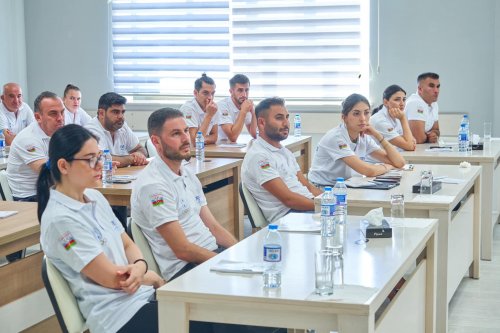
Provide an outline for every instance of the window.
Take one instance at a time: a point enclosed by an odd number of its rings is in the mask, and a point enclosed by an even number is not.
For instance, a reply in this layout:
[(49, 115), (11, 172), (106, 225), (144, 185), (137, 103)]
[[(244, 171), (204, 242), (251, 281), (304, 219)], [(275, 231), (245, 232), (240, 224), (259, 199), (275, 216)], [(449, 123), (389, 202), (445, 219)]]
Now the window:
[(114, 82), (116, 91), (128, 95), (160, 95), (191, 96), (195, 79), (205, 72), (215, 80), (219, 97), (227, 94), (229, 77), (237, 73), (247, 74), (251, 81), (251, 96), (256, 99), (276, 95), (290, 100), (314, 101), (323, 100), (338, 101), (353, 92), (368, 93), (368, 5), (368, 1), (354, 0), (226, 0), (187, 0), (151, 1), (133, 0), (114, 0), (112, 6), (112, 17)]

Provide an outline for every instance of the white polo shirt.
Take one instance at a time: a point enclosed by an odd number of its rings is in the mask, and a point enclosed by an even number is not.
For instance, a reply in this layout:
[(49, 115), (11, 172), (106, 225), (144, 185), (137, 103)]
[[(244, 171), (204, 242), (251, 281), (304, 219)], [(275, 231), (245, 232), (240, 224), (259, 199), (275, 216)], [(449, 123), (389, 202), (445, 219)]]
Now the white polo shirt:
[(129, 265), (121, 236), (124, 231), (120, 223), (113, 213), (107, 201), (101, 193), (93, 189), (85, 189), (85, 197), (89, 202), (83, 203), (67, 196), (51, 188), (48, 203), (41, 220), (41, 235), (40, 240), (44, 253), (61, 273), (68, 283), (77, 300), (81, 312), (91, 332), (115, 332), (128, 322), (147, 301), (154, 292), (153, 286), (142, 286), (133, 294), (101, 286), (83, 275), (82, 270), (99, 255), (104, 254), (113, 264), (121, 266)]
[(242, 166), (242, 181), (253, 196), (261, 209), (265, 217), (269, 222), (273, 222), (278, 219), (287, 214), (290, 208), (286, 206), (277, 198), (261, 186), (267, 182), (276, 178), (281, 177), (284, 182), (291, 191), (308, 198), (313, 198), (313, 194), (297, 179), (297, 172), (301, 170), (294, 156), (286, 147), (276, 148), (267, 142), (259, 136), (253, 143), (245, 155)]
[[(384, 105), (376, 114), (370, 117), (370, 124), (388, 141), (403, 135), (403, 129), (401, 123), (399, 119), (392, 118), (389, 114), (387, 109)], [(395, 146), (398, 151), (403, 151), (405, 150)]]
[(353, 143), (350, 139), (347, 129), (343, 123), (337, 127), (333, 128), (324, 135), (319, 142), (316, 151), (308, 177), (311, 182), (322, 185), (327, 185), (334, 184), (338, 176), (347, 179), (359, 174), (347, 165), (343, 160), (343, 158), (356, 155), (362, 160), (367, 160), (368, 155), (377, 150), (381, 149), (370, 135), (358, 136), (358, 143)]
[[(218, 133), (219, 140), (227, 140), (228, 138), (226, 134), (222, 129), (222, 125), (227, 124), (234, 124), (238, 116), (240, 111), (233, 101), (230, 96), (223, 99), (217, 103), (218, 107), (218, 111), (220, 114), (219, 130)], [(252, 113), (248, 112), (245, 117), (244, 122), (246, 126), (250, 126), (252, 119)]]
[[(201, 108), (194, 97), (190, 100), (185, 102), (180, 108), (180, 110), (184, 115), (187, 124), (189, 128), (199, 128), (204, 119), (206, 114)], [(212, 127), (218, 125), (220, 121), (220, 114), (218, 110), (214, 116), (213, 116), (207, 129), (207, 135), (211, 132)]]
[(109, 149), (112, 155), (121, 156), (129, 155), (129, 152), (133, 150), (139, 144), (139, 140), (128, 126), (126, 123), (119, 129), (114, 133), (114, 141), (109, 130), (104, 129), (97, 117), (93, 117), (85, 126), (86, 128), (96, 135), (99, 139), (99, 149), (104, 150)]
[(438, 106), (437, 102), (433, 102), (430, 106), (425, 102), (418, 93), (414, 93), (407, 99), (406, 103), (405, 110), (408, 120), (417, 120), (425, 122), (425, 132), (430, 131), (435, 122), (438, 121)]
[(160, 226), (173, 221), (178, 221), (183, 230), (186, 237), (189, 242), (211, 251), (217, 249), (216, 240), (200, 218), (200, 209), (207, 204), (200, 181), (189, 169), (181, 167), (181, 176), (175, 174), (161, 158), (157, 157), (150, 162), (139, 175), (133, 186), (131, 197), (131, 215), (133, 220), (141, 229), (149, 243), (164, 279), (168, 280), (188, 263), (177, 258), (175, 254), (157, 230)]
[(25, 128), (29, 125), (35, 120), (33, 111), (31, 109), (27, 104), (23, 102), (20, 108), (17, 113), (17, 118), (15, 113), (8, 111), (4, 104), (0, 101), (0, 129), (4, 130), (7, 129), (14, 133), (14, 134), (18, 134), (21, 130)]
[(38, 122), (34, 121), (27, 127), (15, 136), (10, 149), (9, 157), (7, 161), (7, 175), (10, 188), (14, 197), (24, 198), (36, 195), (36, 183), (39, 173), (32, 170), (28, 164), (35, 161), (48, 158), (48, 150), (50, 138), (39, 126)]
[(64, 124), (66, 125), (71, 124), (75, 124), (79, 125), (84, 126), (89, 122), (91, 121), (92, 117), (85, 112), (80, 106), (76, 112), (77, 113), (73, 113), (66, 108), (65, 107), (64, 114)]

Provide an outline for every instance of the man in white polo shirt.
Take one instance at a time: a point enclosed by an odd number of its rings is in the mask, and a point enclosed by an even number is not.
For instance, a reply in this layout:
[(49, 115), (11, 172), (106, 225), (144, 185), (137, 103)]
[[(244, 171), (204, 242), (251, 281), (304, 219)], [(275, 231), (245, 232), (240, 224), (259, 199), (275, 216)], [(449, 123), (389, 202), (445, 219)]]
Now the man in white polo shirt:
[(240, 135), (244, 125), (245, 125), (248, 131), (253, 138), (256, 138), (257, 123), (255, 115), (253, 101), (249, 99), (250, 81), (248, 77), (242, 74), (237, 74), (229, 80), (230, 88), (230, 96), (225, 98), (218, 102), (218, 107), (220, 115), (219, 141), (228, 140), (232, 142), (236, 142), (239, 135)]
[(440, 90), (439, 74), (428, 72), (419, 75), (417, 79), (418, 87), (417, 93), (412, 94), (407, 100), (406, 103), (405, 110), (411, 131), (417, 143), (435, 143), (438, 141), (440, 133), (438, 119), (438, 106), (437, 102)]
[(0, 129), (2, 130), (5, 137), (5, 141), (6, 145), (11, 145), (13, 139), (21, 130), (25, 128), (35, 120), (32, 109), (27, 104), (23, 102), (23, 96), (21, 87), (16, 83), (8, 83), (3, 86), (3, 91), (1, 96), (0, 111)]
[(201, 77), (196, 80), (194, 86), (194, 96), (191, 100), (187, 101), (180, 107), (180, 111), (183, 113), (189, 128), (190, 140), (193, 146), (195, 146), (196, 132), (201, 131), (205, 140), (205, 144), (215, 144), (218, 139), (218, 129), (219, 119), (218, 106), (213, 100), (216, 86), (214, 80), (203, 73)]
[[(16, 135), (12, 143), (7, 164), (7, 175), (9, 186), (15, 201), (23, 201), (36, 202), (36, 183), (38, 178), (40, 167), (46, 163), (48, 156), (48, 150), (50, 138), (57, 129), (61, 128), (64, 124), (64, 106), (62, 101), (55, 93), (45, 91), (41, 93), (35, 100), (34, 104), (35, 112), (34, 116), (36, 120)], [(21, 251), (6, 256), (9, 261), (15, 260), (21, 258)]]
[(182, 162), (190, 156), (190, 142), (188, 126), (181, 112), (171, 108), (164, 108), (153, 112), (148, 120), (148, 130), (151, 140), (157, 151), (158, 155), (139, 175), (133, 186), (131, 197), (131, 203), (132, 219), (137, 223), (148, 240), (161, 272), (162, 277), (167, 280), (172, 280), (197, 265), (216, 255), (219, 247), (226, 248), (235, 244), (236, 240), (214, 217), (207, 205), (200, 181), (189, 169), (183, 167)]
[(249, 149), (243, 160), (242, 171), (242, 182), (252, 194), (262, 211), (265, 217), (269, 222), (273, 222), (285, 215), (292, 210), (301, 211), (314, 211), (314, 206), (313, 198), (322, 193), (304, 177), (294, 155), (279, 143), (288, 137), (290, 124), (289, 119), (289, 114), (285, 106), (284, 99), (275, 97), (265, 99), (258, 104), (255, 111), (259, 130), (259, 136)]
[(147, 164), (146, 156), (147, 154), (144, 148), (140, 144), (138, 139), (125, 122), (125, 111), (126, 98), (113, 92), (108, 92), (100, 97), (98, 105), (98, 115), (84, 126), (99, 138), (99, 147), (103, 150), (108, 149), (112, 155), (113, 161), (119, 161), (118, 167), (125, 167), (131, 165), (143, 165)]

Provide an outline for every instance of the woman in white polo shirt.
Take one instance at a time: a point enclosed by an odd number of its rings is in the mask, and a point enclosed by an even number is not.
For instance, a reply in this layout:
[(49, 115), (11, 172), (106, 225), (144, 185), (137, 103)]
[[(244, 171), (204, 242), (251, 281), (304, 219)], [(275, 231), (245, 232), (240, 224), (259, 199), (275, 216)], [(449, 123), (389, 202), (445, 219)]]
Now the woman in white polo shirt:
[(100, 184), (102, 165), (100, 158), (100, 153), (95, 136), (81, 126), (72, 124), (57, 130), (52, 137), (49, 146), (49, 160), (41, 169), (37, 185), (38, 207), (38, 215), (41, 225), (41, 243), (45, 254), (57, 268), (68, 282), (91, 332), (156, 332), (158, 328), (157, 304), (154, 298), (154, 289), (165, 283), (156, 273), (150, 271), (139, 249), (128, 236), (118, 220), (114, 215), (106, 199), (96, 190), (92, 189)]
[[(394, 168), (400, 168), (404, 166), (405, 162), (403, 158), (391, 144), (375, 129), (369, 123), (371, 111), (369, 102), (365, 97), (359, 94), (352, 94), (345, 99), (342, 104), (342, 123), (325, 134), (318, 144), (317, 148), (308, 177), (311, 182), (318, 185), (327, 185), (334, 184), (337, 177), (349, 178), (357, 174), (365, 175), (370, 177), (380, 175)], [(368, 156), (380, 162), (380, 164), (373, 164), (365, 161)]]
[(65, 120), (65, 125), (72, 124), (77, 124), (83, 126), (87, 124), (92, 118), (87, 113), (84, 109), (81, 108), (81, 93), (80, 89), (76, 85), (68, 84), (65, 88), (63, 96), (63, 101), (65, 108), (64, 114)]
[(391, 85), (384, 90), (383, 95), (383, 104), (373, 110), (370, 120), (370, 124), (385, 137), (385, 139), (398, 148), (398, 151), (414, 151), (416, 147), (416, 141), (413, 136), (404, 110), (406, 102), (406, 91), (397, 85)]

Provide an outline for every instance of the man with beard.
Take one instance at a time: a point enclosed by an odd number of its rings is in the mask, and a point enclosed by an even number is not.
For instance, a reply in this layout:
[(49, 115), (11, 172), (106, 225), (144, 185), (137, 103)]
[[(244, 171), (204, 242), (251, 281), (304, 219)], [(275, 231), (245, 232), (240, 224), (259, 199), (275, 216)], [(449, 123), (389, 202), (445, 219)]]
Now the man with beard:
[(221, 115), (219, 134), (220, 141), (227, 140), (232, 142), (236, 142), (239, 135), (240, 135), (244, 125), (246, 125), (248, 132), (253, 136), (251, 137), (256, 138), (257, 123), (254, 110), (254, 105), (252, 100), (248, 99), (250, 86), (250, 82), (247, 76), (242, 74), (238, 74), (229, 80), (230, 88), (230, 96), (218, 102), (219, 111)]
[(99, 138), (99, 148), (103, 150), (108, 149), (112, 155), (113, 161), (119, 162), (118, 167), (126, 167), (130, 165), (144, 165), (148, 163), (146, 159), (146, 151), (140, 144), (138, 139), (125, 122), (125, 111), (126, 98), (113, 92), (108, 92), (100, 97), (98, 105), (98, 115), (84, 126)]
[(35, 120), (33, 112), (27, 104), (23, 102), (23, 96), (21, 87), (16, 83), (8, 83), (3, 86), (3, 91), (0, 97), (1, 100), (0, 105), (0, 130), (2, 130), (5, 137), (5, 143), (10, 146), (14, 138), (18, 133), (29, 125)]
[(181, 112), (171, 108), (163, 108), (153, 112), (148, 120), (148, 131), (152, 142), (156, 149), (158, 155), (139, 175), (133, 186), (131, 197), (131, 204), (132, 218), (146, 236), (148, 240), (163, 277), (167, 281), (175, 278), (214, 256), (223, 249), (234, 245), (237, 241), (214, 217), (208, 207), (201, 184), (196, 175), (182, 165), (183, 161), (190, 156), (190, 141), (189, 128)]
[(252, 194), (262, 211), (266, 219), (270, 222), (277, 220), (291, 211), (314, 211), (314, 196), (321, 194), (321, 190), (309, 183), (302, 173), (294, 155), (279, 143), (288, 137), (290, 124), (289, 115), (283, 99), (276, 97), (265, 99), (258, 104), (255, 111), (259, 130), (259, 136), (249, 149), (243, 161), (242, 170), (242, 182)]

